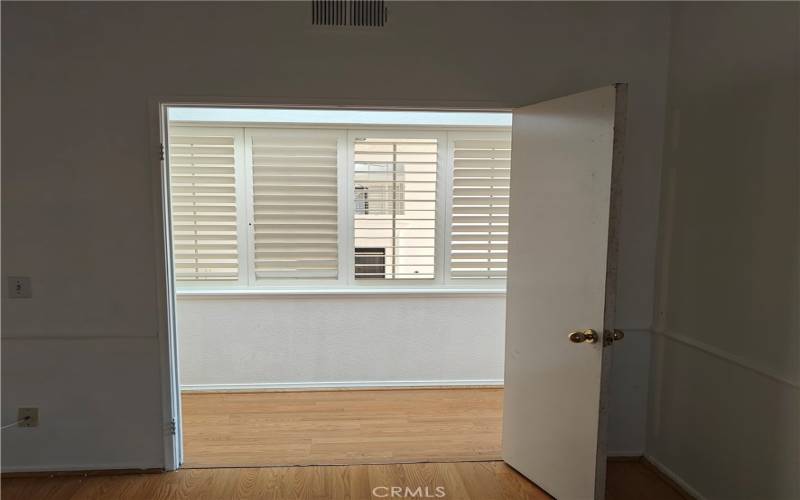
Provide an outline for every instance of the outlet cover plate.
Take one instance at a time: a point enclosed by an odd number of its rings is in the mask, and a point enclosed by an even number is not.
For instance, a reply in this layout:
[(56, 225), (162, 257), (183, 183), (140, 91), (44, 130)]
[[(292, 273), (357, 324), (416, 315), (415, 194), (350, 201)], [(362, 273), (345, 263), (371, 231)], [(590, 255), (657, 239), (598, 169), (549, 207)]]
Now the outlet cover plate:
[(18, 423), (18, 427), (38, 427), (39, 421), (39, 409), (34, 407), (28, 407), (24, 408), (18, 408), (18, 420), (21, 420), (27, 417), (31, 417), (27, 420)]

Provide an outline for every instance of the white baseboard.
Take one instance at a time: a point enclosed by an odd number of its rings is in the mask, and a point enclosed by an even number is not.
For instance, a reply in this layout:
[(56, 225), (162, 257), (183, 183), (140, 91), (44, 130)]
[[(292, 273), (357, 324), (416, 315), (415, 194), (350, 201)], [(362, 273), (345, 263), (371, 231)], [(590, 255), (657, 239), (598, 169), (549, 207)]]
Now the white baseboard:
[(503, 379), (471, 379), (469, 380), (429, 380), (399, 381), (395, 380), (389, 381), (345, 381), (323, 382), (295, 382), (273, 383), (218, 384), (181, 384), (181, 390), (188, 392), (218, 392), (284, 390), (346, 389), (375, 389), (386, 388), (467, 387), (503, 387)]
[(99, 471), (130, 471), (139, 470), (144, 471), (163, 470), (163, 464), (147, 466), (140, 463), (107, 463), (103, 464), (81, 464), (77, 465), (73, 464), (67, 465), (23, 465), (19, 466), (11, 465), (3, 465), (0, 469), (0, 473), (40, 473), (51, 472), (55, 473), (62, 472), (80, 472), (84, 471), (88, 472)]
[(673, 481), (687, 493), (698, 500), (709, 500), (683, 480), (683, 479), (653, 456), (645, 453), (644, 458), (649, 462), (663, 474)]
[(607, 458), (640, 458), (644, 456), (644, 450), (620, 450), (618, 451), (607, 451), (606, 454)]

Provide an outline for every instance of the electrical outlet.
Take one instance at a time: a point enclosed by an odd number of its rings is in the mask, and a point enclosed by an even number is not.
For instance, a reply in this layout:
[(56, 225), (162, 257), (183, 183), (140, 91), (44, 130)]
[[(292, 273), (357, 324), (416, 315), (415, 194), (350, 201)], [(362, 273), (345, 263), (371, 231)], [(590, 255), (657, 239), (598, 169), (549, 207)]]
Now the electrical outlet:
[(25, 277), (13, 276), (8, 278), (8, 294), (9, 298), (32, 298), (31, 281), (30, 277)]
[(38, 427), (39, 421), (39, 409), (34, 407), (28, 408), (18, 408), (18, 416), (17, 420), (22, 420), (28, 417), (27, 420), (22, 421), (18, 423), (18, 427)]

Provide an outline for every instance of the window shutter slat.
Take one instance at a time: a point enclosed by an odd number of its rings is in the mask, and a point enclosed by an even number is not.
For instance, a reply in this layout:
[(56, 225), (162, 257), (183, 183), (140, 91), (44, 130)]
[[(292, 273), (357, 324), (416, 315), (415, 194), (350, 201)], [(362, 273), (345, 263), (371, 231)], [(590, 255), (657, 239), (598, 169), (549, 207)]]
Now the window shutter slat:
[(299, 130), (291, 138), (283, 134), (260, 134), (252, 136), (251, 148), (255, 253), (254, 265), (256, 277), (264, 279), (329, 279), (338, 277), (338, 214), (337, 183), (338, 139), (335, 135)]
[(437, 184), (438, 142), (436, 138), (414, 139), (361, 138), (354, 141), (353, 193), (355, 203), (354, 234), (355, 279), (433, 279), (435, 275), (436, 188)]
[(505, 279), (507, 270), (508, 215), (510, 188), (510, 164), (511, 144), (510, 139), (504, 140), (473, 139), (455, 140), (453, 144), (453, 177), (450, 270), (450, 276), (455, 279)]
[(170, 131), (169, 153), (173, 232), (173, 254), (175, 265), (175, 278), (179, 281), (216, 280), (235, 281), (239, 276), (235, 166), (235, 141), (233, 135), (199, 136), (179, 127), (172, 127)]

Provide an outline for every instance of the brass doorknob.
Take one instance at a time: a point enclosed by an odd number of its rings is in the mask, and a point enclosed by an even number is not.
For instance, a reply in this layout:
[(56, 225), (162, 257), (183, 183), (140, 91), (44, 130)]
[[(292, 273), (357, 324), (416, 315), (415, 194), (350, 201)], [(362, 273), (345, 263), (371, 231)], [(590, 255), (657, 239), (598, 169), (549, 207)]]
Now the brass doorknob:
[(623, 331), (616, 329), (612, 330), (604, 330), (603, 343), (604, 347), (609, 346), (615, 342), (623, 339), (625, 335)]
[(599, 339), (597, 332), (591, 329), (584, 330), (579, 330), (571, 332), (568, 337), (571, 342), (576, 343), (595, 343)]

